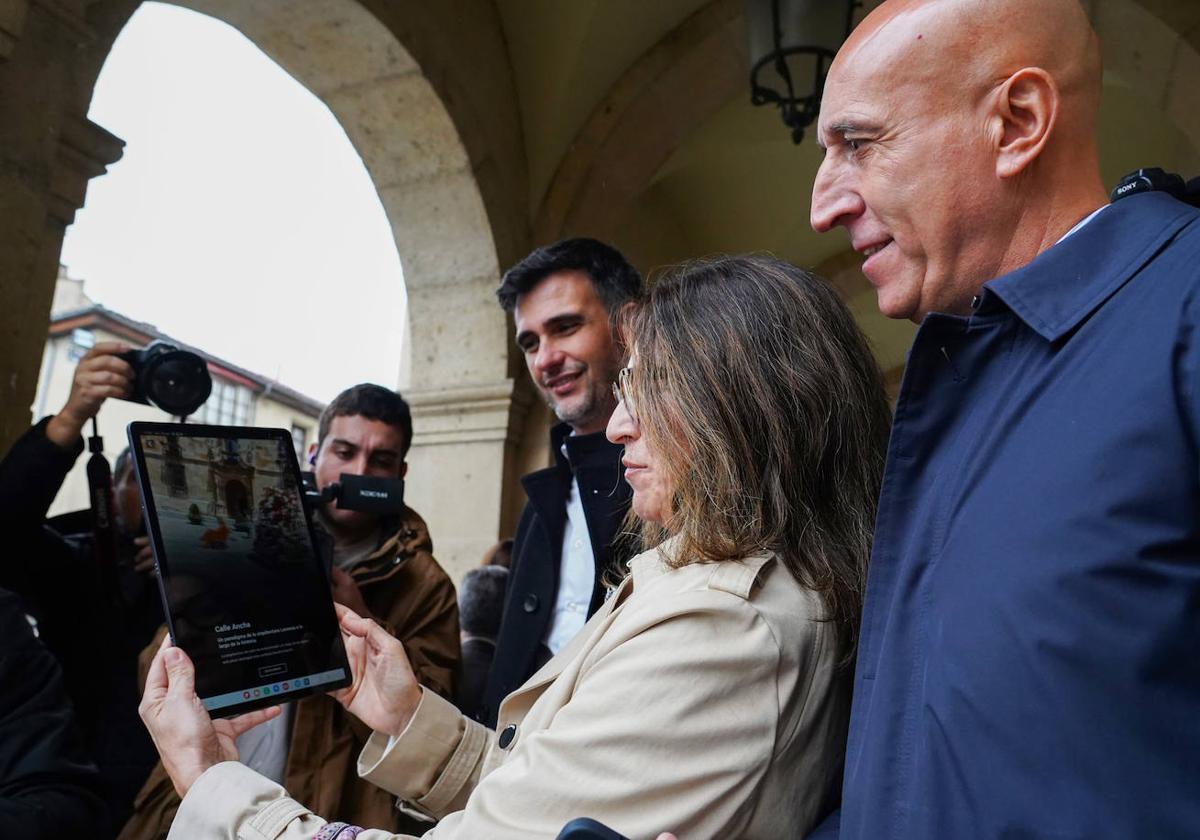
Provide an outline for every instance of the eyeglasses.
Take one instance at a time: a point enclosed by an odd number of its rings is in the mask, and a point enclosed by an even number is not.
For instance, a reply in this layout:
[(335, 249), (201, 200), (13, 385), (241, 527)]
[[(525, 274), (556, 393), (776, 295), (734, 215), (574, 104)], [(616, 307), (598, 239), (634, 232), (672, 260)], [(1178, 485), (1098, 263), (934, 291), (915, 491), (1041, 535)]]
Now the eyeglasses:
[(630, 384), (630, 378), (632, 371), (632, 367), (628, 366), (619, 370), (617, 381), (612, 383), (613, 395), (617, 402), (623, 402), (627, 411), (634, 422), (638, 422), (635, 405)]

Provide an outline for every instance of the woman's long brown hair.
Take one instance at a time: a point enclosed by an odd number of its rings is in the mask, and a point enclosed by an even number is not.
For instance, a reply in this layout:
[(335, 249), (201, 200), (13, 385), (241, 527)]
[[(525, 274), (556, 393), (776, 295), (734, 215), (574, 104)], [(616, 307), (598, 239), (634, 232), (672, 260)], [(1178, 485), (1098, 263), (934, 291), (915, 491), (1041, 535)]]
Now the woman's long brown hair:
[(820, 595), (847, 658), (854, 651), (890, 422), (890, 411), (879, 370), (863, 334), (835, 292), (826, 283), (792, 265), (767, 256), (751, 255), (694, 261), (672, 269), (653, 284), (644, 302), (625, 319), (626, 336), (636, 356), (630, 386), (641, 431), (672, 482), (673, 498), (668, 523), (641, 525), (643, 544), (656, 545), (670, 534), (680, 538), (674, 565), (736, 559), (772, 550), (800, 583)]

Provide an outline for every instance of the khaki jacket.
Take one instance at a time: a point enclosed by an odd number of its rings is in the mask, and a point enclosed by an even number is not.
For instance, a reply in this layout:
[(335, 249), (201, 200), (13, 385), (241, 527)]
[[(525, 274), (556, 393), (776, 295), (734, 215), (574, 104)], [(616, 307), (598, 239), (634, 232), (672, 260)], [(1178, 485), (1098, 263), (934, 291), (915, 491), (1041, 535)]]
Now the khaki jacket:
[[(453, 698), (459, 665), (459, 633), (455, 587), (432, 555), (432, 545), (424, 520), (409, 508), (397, 532), (351, 572), (369, 609), (385, 628), (403, 642), (421, 684), (441, 695)], [(293, 708), (285, 780), (288, 790), (323, 813), (342, 813), (355, 822), (398, 829), (416, 824), (396, 809), (394, 795), (359, 778), (354, 760), (372, 733), (328, 695), (313, 695), (298, 701)], [(135, 799), (135, 812), (120, 834), (120, 840), (158, 840), (167, 836), (180, 801), (160, 763)], [(141, 681), (166, 628), (142, 655)]]
[[(829, 810), (839, 789), (849, 704), (849, 673), (839, 667), (833, 626), (820, 620), (820, 602), (770, 556), (669, 570), (655, 550), (631, 560), (631, 576), (571, 643), (500, 706), (500, 736), (457, 713), (448, 703), (426, 691), (412, 721), (394, 742), (376, 732), (358, 760), (364, 777), (442, 820), (425, 838), (476, 840), (552, 839), (571, 818), (590, 815), (635, 840), (673, 829), (685, 840), (801, 837)], [(203, 773), (186, 797), (169, 837), (176, 839), (298, 840), (315, 837), (325, 822), (279, 787), (237, 763), (222, 763)], [(388, 832), (367, 830), (358, 840), (386, 840)], [(326, 811), (330, 820), (347, 820), (344, 815)]]

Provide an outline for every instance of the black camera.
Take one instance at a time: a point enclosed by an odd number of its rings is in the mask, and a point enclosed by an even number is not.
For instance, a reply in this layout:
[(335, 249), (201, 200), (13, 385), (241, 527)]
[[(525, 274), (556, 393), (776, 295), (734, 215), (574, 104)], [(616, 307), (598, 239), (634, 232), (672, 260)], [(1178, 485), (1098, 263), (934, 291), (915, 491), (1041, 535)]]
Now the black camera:
[(212, 391), (212, 381), (205, 360), (198, 355), (162, 341), (155, 341), (142, 350), (132, 350), (119, 355), (134, 369), (133, 385), (128, 400), (144, 404), (153, 404), (171, 415), (183, 418), (193, 413), (205, 403)]
[(1110, 200), (1114, 202), (1137, 194), (1156, 191), (1165, 192), (1180, 201), (1195, 207), (1200, 207), (1200, 177), (1187, 182), (1179, 174), (1165, 172), (1162, 168), (1142, 168), (1124, 177), (1110, 195)]
[(404, 511), (404, 480), (349, 474), (341, 474), (338, 481), (318, 490), (314, 473), (305, 471), (302, 475), (306, 503), (312, 508), (333, 501), (339, 509), (351, 510), (383, 516), (397, 516)]

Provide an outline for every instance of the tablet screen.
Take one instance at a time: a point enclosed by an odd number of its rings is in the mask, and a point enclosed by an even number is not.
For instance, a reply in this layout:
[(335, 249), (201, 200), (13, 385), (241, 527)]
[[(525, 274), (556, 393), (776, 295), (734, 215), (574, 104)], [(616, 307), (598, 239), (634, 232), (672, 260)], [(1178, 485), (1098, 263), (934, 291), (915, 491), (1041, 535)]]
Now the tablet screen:
[(132, 423), (129, 434), (172, 637), (196, 665), (196, 692), (210, 712), (224, 716), (347, 685), (349, 674), (325, 569), (316, 552), (291, 436), (285, 430), (141, 423)]

